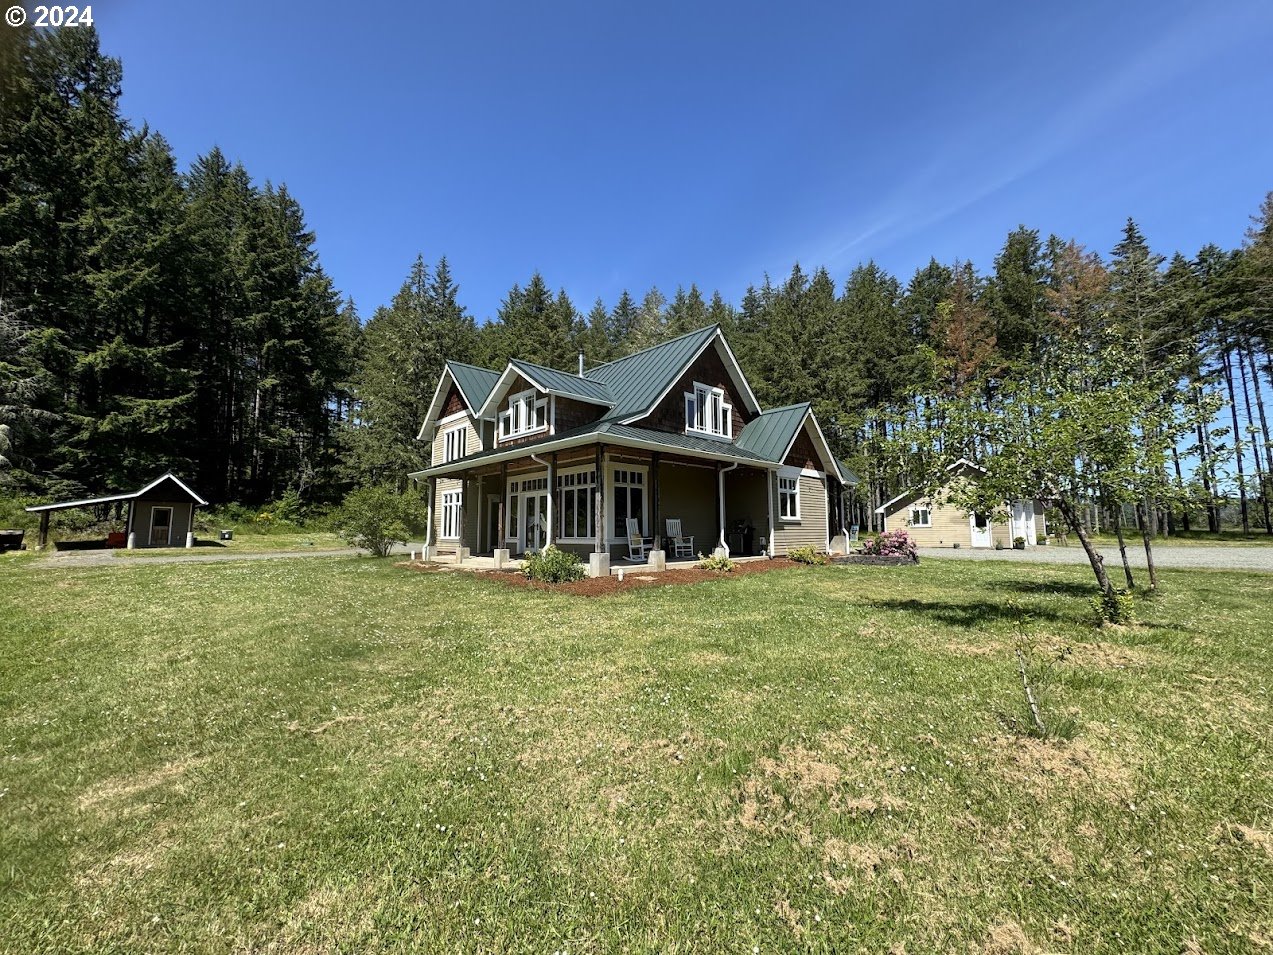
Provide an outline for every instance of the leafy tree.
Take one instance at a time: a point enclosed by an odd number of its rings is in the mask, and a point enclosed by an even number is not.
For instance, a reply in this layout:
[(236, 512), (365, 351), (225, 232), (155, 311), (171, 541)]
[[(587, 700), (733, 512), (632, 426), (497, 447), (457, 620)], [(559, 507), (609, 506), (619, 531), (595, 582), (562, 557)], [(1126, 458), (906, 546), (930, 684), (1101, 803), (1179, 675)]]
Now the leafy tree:
[(353, 490), (345, 499), (333, 518), (333, 525), (341, 537), (357, 547), (370, 551), (373, 556), (381, 558), (389, 556), (395, 544), (405, 544), (420, 527), (421, 501), (415, 492), (398, 493), (395, 489), (383, 486), (369, 486)]

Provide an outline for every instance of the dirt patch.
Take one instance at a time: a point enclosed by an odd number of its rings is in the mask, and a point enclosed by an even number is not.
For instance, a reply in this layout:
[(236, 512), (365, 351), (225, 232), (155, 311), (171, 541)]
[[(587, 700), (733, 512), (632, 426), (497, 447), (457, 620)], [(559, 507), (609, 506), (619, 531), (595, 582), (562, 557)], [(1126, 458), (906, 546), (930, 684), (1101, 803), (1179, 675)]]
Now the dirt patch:
[(792, 907), (786, 899), (779, 899), (774, 908), (776, 914), (781, 919), (796, 938), (800, 938), (806, 933), (801, 921), (801, 911)]
[(345, 724), (364, 721), (366, 717), (359, 715), (342, 715), (307, 728), (295, 721), (287, 724), (287, 730), (294, 732), (304, 732), (314, 735), (322, 735), (330, 729)]
[(1059, 742), (1045, 741), (1025, 736), (996, 736), (988, 740), (988, 751), (996, 758), (1003, 776), (1012, 783), (1019, 784), (1036, 795), (1045, 797), (1056, 787), (1080, 787), (1085, 791), (1100, 794), (1111, 800), (1125, 799), (1130, 789), (1128, 776), (1123, 768), (1103, 758), (1081, 741)]
[(1107, 669), (1126, 669), (1147, 666), (1150, 661), (1147, 653), (1141, 650), (1131, 649), (1104, 642), (1069, 644), (1066, 649), (1064, 659), (1072, 664)]
[(844, 894), (853, 883), (854, 878), (874, 879), (879, 876), (884, 876), (899, 885), (905, 884), (905, 876), (897, 864), (916, 859), (919, 848), (909, 836), (904, 836), (896, 845), (880, 847), (847, 843), (837, 838), (827, 839), (823, 846), (822, 857), (824, 868), (822, 876), (829, 889), (837, 895)]
[(1225, 841), (1240, 845), (1246, 845), (1262, 851), (1266, 855), (1273, 857), (1273, 835), (1260, 829), (1237, 823), (1228, 823), (1217, 826), (1213, 831), (1213, 836), (1219, 841)]
[[(607, 597), (620, 595), (636, 589), (691, 584), (732, 579), (753, 574), (794, 568), (800, 565), (786, 558), (775, 558), (770, 560), (747, 561), (738, 563), (732, 572), (724, 573), (693, 568), (671, 570), (654, 573), (637, 572), (639, 568), (625, 569), (625, 578), (621, 583), (617, 576), (590, 578), (563, 584), (549, 584), (531, 581), (518, 571), (488, 571), (484, 576), (512, 587), (538, 590), (584, 597)], [(422, 572), (438, 572), (439, 565), (407, 561), (395, 565), (411, 570)]]
[(1031, 941), (1017, 922), (1005, 920), (990, 927), (980, 949), (986, 955), (1023, 955), (1040, 951)]
[(80, 811), (106, 811), (140, 794), (181, 780), (186, 772), (207, 762), (207, 757), (192, 757), (178, 762), (171, 762), (157, 769), (136, 775), (114, 777), (88, 789), (77, 799)]

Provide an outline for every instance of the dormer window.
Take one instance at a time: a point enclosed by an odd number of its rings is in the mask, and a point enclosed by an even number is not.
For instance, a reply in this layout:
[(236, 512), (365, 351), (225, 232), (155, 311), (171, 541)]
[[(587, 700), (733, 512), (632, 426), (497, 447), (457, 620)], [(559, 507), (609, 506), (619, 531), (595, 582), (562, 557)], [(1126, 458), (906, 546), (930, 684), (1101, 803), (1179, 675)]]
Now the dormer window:
[(547, 430), (547, 399), (538, 395), (535, 390), (529, 390), (510, 396), (507, 409), (498, 416), (498, 432), (501, 439), (512, 438)]
[(692, 392), (685, 392), (686, 432), (726, 439), (732, 439), (732, 406), (727, 403), (725, 391), (721, 388), (695, 382)]

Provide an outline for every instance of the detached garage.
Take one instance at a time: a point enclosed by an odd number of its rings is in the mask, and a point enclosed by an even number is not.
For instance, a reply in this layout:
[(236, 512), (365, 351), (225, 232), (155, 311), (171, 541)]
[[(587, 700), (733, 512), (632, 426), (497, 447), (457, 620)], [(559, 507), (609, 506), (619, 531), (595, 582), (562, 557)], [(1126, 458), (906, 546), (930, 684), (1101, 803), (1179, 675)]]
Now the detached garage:
[(151, 547), (193, 547), (194, 509), (199, 506), (206, 506), (207, 502), (173, 474), (166, 473), (138, 491), (94, 498), (27, 507), (28, 512), (41, 514), (37, 547), (47, 547), (50, 514), (56, 511), (126, 502), (128, 506), (125, 540), (113, 545), (125, 544), (129, 549)]

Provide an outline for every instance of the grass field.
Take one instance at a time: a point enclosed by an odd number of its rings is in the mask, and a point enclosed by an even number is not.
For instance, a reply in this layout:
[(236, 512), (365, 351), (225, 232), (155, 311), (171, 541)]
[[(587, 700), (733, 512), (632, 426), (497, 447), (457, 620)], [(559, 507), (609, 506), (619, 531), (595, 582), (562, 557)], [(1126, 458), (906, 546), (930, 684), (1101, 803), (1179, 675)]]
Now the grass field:
[[(336, 550), (347, 549), (351, 546), (332, 532), (322, 531), (273, 532), (266, 534), (236, 531), (233, 540), (222, 542), (206, 534), (200, 537), (193, 551), (199, 553), (223, 553), (302, 552), (308, 550)], [(149, 548), (115, 551), (116, 556), (126, 558), (142, 558), (160, 555), (179, 555), (191, 553), (183, 547), (175, 548)]]
[[(1252, 533), (1244, 535), (1241, 531), (1225, 530), (1218, 534), (1213, 534), (1203, 531), (1178, 532), (1170, 536), (1160, 536), (1153, 538), (1153, 547), (1196, 546), (1219, 546), (1264, 547), (1273, 546), (1273, 535), (1266, 534), (1262, 528), (1252, 528)], [(1102, 547), (1117, 547), (1117, 537), (1112, 533), (1103, 533), (1092, 535), (1092, 539)], [(1125, 531), (1125, 541), (1129, 547), (1143, 548), (1140, 533), (1133, 527)], [(1071, 534), (1068, 541), (1069, 546), (1080, 546), (1078, 540)]]
[[(808, 568), (591, 600), (516, 588), (473, 575), (410, 572), (371, 559), (333, 559), (37, 570), (27, 561), (0, 562), (0, 949), (9, 952), (89, 951), (358, 952), (392, 949), (500, 952), (1034, 951), (1246, 952), (1273, 945), (1273, 782), (1271, 775), (1273, 575), (1165, 571), (1166, 594), (1143, 604), (1141, 625), (1096, 631), (1088, 621), (1089, 576), (1079, 567), (929, 561), (915, 568)], [(1018, 633), (1059, 655), (1043, 714), (1076, 719), (1074, 739), (1049, 743), (1008, 731), (1002, 717), (1022, 713), (1011, 642)]]

